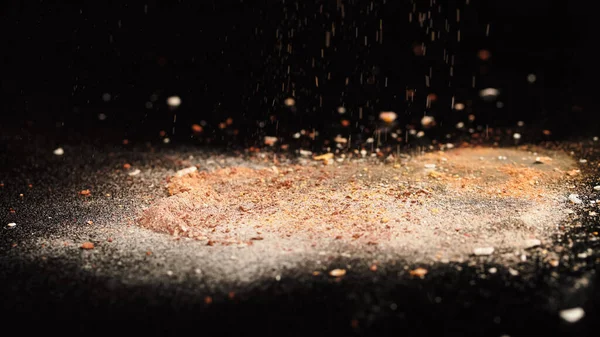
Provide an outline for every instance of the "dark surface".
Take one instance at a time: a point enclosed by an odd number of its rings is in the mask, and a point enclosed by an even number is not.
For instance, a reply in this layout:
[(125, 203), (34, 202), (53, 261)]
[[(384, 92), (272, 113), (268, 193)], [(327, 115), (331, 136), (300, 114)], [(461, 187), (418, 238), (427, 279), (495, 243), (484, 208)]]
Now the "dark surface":
[[(424, 279), (410, 278), (401, 262), (396, 266), (383, 264), (375, 274), (359, 261), (334, 259), (328, 263), (332, 267), (350, 263), (361, 267), (338, 282), (325, 275), (313, 277), (302, 268), (283, 271), (281, 280), (259, 279), (247, 284), (208, 290), (198, 280), (189, 279), (176, 282), (153, 276), (140, 263), (134, 252), (117, 254), (109, 249), (96, 250), (95, 266), (113, 270), (112, 276), (90, 273), (81, 268), (88, 258), (75, 249), (73, 254), (64, 258), (44, 258), (44, 249), (30, 243), (32, 238), (74, 237), (85, 238), (87, 230), (73, 222), (90, 217), (114, 221), (113, 228), (127, 227), (119, 212), (110, 213), (100, 201), (89, 203), (75, 195), (78, 190), (89, 186), (97, 190), (112, 184), (116, 195), (125, 199), (140, 192), (125, 177), (121, 182), (106, 175), (125, 160), (147, 165), (169, 165), (155, 160), (164, 155), (178, 156), (178, 151), (186, 149), (163, 145), (153, 145), (154, 153), (139, 147), (108, 146), (96, 148), (85, 145), (65, 151), (79, 151), (77, 156), (54, 157), (49, 146), (25, 141), (7, 142), (9, 149), (1, 159), (6, 163), (0, 179), (6, 185), (0, 190), (1, 222), (15, 221), (20, 225), (13, 229), (2, 228), (0, 244), (0, 293), (5, 324), (12, 325), (16, 320), (28, 322), (17, 327), (20, 332), (59, 333), (68, 335), (125, 333), (159, 335), (180, 333), (242, 335), (258, 334), (269, 335), (434, 335), (529, 336), (533, 335), (596, 336), (598, 325), (599, 285), (597, 256), (598, 242), (591, 233), (599, 229), (596, 220), (581, 209), (581, 218), (570, 221), (564, 236), (556, 238), (554, 244), (544, 248), (564, 247), (564, 254), (570, 258), (555, 269), (539, 261), (539, 249), (527, 262), (518, 264), (519, 276), (511, 276), (506, 267), (498, 265), (498, 274), (486, 273), (490, 265), (485, 258), (462, 264), (442, 264), (432, 267)], [(578, 188), (589, 191), (595, 172), (597, 143), (583, 141), (583, 146), (572, 146), (589, 159), (590, 166), (581, 167), (586, 177)], [(577, 306), (585, 308), (586, 316), (574, 325), (559, 320), (558, 310)], [(593, 254), (582, 260), (574, 255), (589, 249), (595, 250)], [(138, 276), (144, 282), (127, 282), (139, 264)], [(593, 200), (598, 197), (588, 192), (581, 198)], [(235, 299), (228, 299), (227, 291), (236, 290)], [(214, 302), (208, 305), (203, 301), (208, 294)], [(126, 205), (136, 208), (136, 201), (132, 198)], [(8, 214), (7, 207), (15, 207), (16, 214)], [(54, 225), (43, 220), (52, 215)], [(26, 189), (26, 183), (34, 183), (34, 189)], [(209, 157), (217, 154), (196, 152)], [(25, 199), (16, 196), (24, 191)]]

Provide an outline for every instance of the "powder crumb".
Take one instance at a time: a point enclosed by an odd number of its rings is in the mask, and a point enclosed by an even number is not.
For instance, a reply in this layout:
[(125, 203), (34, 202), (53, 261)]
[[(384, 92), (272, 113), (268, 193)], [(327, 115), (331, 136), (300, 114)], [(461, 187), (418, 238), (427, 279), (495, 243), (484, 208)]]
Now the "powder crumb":
[(562, 309), (559, 313), (560, 317), (565, 321), (569, 323), (574, 323), (580, 320), (585, 316), (585, 312), (583, 308), (577, 307), (563, 310)]
[(329, 274), (330, 276), (335, 277), (340, 277), (346, 275), (346, 270), (344, 269), (334, 269), (329, 272)]

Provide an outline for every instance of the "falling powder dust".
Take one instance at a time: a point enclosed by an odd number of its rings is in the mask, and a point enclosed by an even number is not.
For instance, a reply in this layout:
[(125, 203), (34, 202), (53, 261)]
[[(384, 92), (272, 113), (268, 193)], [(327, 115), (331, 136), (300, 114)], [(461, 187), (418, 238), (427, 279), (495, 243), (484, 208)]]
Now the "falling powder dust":
[(348, 160), (342, 163), (330, 161), (328, 165), (279, 165), (265, 168), (231, 167), (208, 171), (197, 171), (172, 177), (167, 186), (170, 195), (144, 210), (138, 221), (141, 226), (158, 232), (205, 241), (209, 245), (232, 245), (247, 247), (270, 243), (279, 248), (299, 247), (319, 249), (333, 245), (343, 245), (355, 253), (374, 249), (417, 259), (460, 260), (482, 247), (493, 247), (494, 253), (526, 248), (532, 239), (546, 241), (567, 213), (568, 203), (564, 197), (569, 183), (577, 177), (567, 174), (575, 168), (575, 162), (563, 152), (544, 153), (545, 162), (535, 161), (541, 154), (517, 149), (460, 148), (451, 151), (430, 153), (411, 158), (378, 164)]

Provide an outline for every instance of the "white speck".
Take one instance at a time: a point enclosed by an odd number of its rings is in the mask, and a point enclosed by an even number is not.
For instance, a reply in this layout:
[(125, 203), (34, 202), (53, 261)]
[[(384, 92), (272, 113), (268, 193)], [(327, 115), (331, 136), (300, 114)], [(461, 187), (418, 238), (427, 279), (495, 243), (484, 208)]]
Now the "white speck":
[(521, 139), (521, 134), (519, 133), (514, 133), (513, 136), (514, 139), (517, 140)]
[(534, 74), (529, 74), (527, 77), (527, 81), (530, 83), (534, 83), (536, 80), (536, 75)]
[(593, 211), (590, 211), (589, 214), (589, 216), (597, 216), (597, 212)]
[(450, 149), (454, 148), (454, 145), (452, 143), (448, 143), (444, 145), (446, 146), (446, 148)]
[(371, 137), (367, 139), (366, 142), (367, 143), (373, 143), (374, 142), (374, 138)]
[(537, 239), (527, 239), (525, 242), (525, 249), (537, 247), (537, 246), (541, 245), (541, 241)]
[(8, 222), (7, 227), (11, 228), (16, 226), (16, 223), (9, 223)]
[(567, 322), (572, 323), (574, 323), (578, 321), (585, 316), (585, 311), (581, 308), (579, 307), (575, 307), (577, 308), (566, 309), (559, 312), (560, 317)]
[(142, 172), (138, 169), (135, 169), (135, 170), (127, 174), (130, 176), (135, 176), (141, 173)]
[(424, 167), (428, 169), (435, 169), (436, 167), (436, 165), (434, 164), (425, 164)]
[(460, 122), (456, 124), (456, 128), (460, 129), (464, 128), (464, 122)]
[(596, 191), (600, 191), (600, 185), (596, 185), (598, 186), (594, 186), (593, 189)]
[(180, 97), (178, 96), (172, 96), (167, 99), (167, 103), (170, 107), (175, 108), (179, 107), (180, 106), (182, 102)]
[(301, 134), (298, 132), (294, 134), (293, 137), (293, 138), (298, 139), (301, 137)]
[(579, 162), (582, 163), (587, 163), (587, 160), (585, 159), (580, 159)]
[(599, 137), (595, 136), (594, 138), (593, 136), (593, 141), (595, 141), (595, 142), (599, 140)]
[(56, 149), (55, 149), (53, 153), (58, 156), (60, 156), (64, 155), (64, 149), (60, 147)]
[(494, 251), (494, 247), (478, 247), (480, 248), (475, 248), (473, 251), (474, 255), (479, 256), (491, 255)]
[(498, 160), (507, 160), (507, 157), (505, 156), (498, 156)]
[(479, 93), (482, 98), (487, 99), (495, 99), (499, 94), (499, 90), (494, 88), (488, 88), (481, 90)]
[(525, 125), (524, 121), (518, 121), (517, 124), (517, 126), (522, 127)]
[(201, 269), (197, 268), (195, 269), (195, 273), (199, 275), (200, 274), (202, 273)]
[(167, 144), (170, 143), (170, 139), (168, 138), (164, 138), (163, 141), (163, 143)]
[(189, 174), (197, 171), (197, 167), (196, 166), (192, 166), (184, 169), (182, 169), (176, 172), (176, 176), (181, 177), (182, 177)]
[(109, 93), (104, 93), (102, 96), (103, 101), (107, 102), (111, 100), (111, 94)]
[(493, 267), (491, 268), (489, 268), (488, 271), (490, 274), (495, 274), (497, 272), (497, 268)]
[(312, 152), (307, 150), (301, 150), (299, 151), (301, 156), (308, 157), (312, 155)]
[(173, 271), (169, 270), (168, 269), (167, 274), (168, 276), (172, 276), (173, 275)]
[(568, 197), (569, 201), (576, 204), (581, 204), (582, 202), (582, 201), (577, 194), (570, 194)]
[(280, 281), (281, 279), (281, 275), (276, 275), (275, 278), (276, 281)]
[(417, 138), (420, 138), (424, 136), (425, 135), (424, 131), (419, 131), (416, 135)]
[(585, 253), (586, 252), (577, 254), (577, 257), (583, 259), (587, 258), (589, 256)]
[(98, 119), (101, 121), (103, 121), (107, 119), (107, 115), (103, 113), (99, 113), (101, 114), (98, 114)]
[(346, 112), (346, 108), (342, 106), (340, 106), (339, 108), (338, 106), (337, 112), (340, 114), (345, 114)]
[(364, 157), (366, 156), (367, 152), (365, 149), (362, 149), (360, 152), (361, 156)]
[(516, 270), (511, 268), (509, 268), (509, 272), (512, 276), (516, 276), (520, 273)]

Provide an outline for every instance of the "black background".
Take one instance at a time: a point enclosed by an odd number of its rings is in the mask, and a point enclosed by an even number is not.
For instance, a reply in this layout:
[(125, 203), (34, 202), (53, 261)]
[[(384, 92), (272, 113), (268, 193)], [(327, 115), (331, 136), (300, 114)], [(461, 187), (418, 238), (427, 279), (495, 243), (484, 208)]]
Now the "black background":
[[(46, 134), (60, 142), (78, 141), (91, 138), (109, 141), (127, 138), (133, 140), (159, 140), (158, 132), (163, 129), (171, 139), (190, 140), (190, 124), (206, 121), (200, 142), (235, 143), (246, 146), (260, 143), (264, 135), (279, 136), (284, 143), (299, 129), (318, 129), (323, 139), (341, 135), (357, 134), (356, 141), (372, 134), (380, 110), (393, 110), (399, 113), (398, 129), (410, 124), (418, 126), (428, 92), (436, 93), (440, 100), (427, 111), (437, 119), (439, 127), (428, 132), (433, 138), (454, 130), (454, 125), (471, 113), (477, 116), (476, 124), (497, 127), (513, 126), (519, 121), (552, 131), (554, 139), (597, 133), (597, 122), (595, 36), (592, 10), (585, 1), (471, 1), (443, 1), (442, 12), (433, 15), (435, 28), (447, 19), (454, 29), (433, 44), (415, 22), (409, 24), (410, 1), (373, 1), (374, 10), (368, 10), (371, 1), (343, 1), (346, 16), (342, 21), (336, 1), (294, 1), (119, 1), (2, 1), (0, 21), (2, 119), (0, 126), (4, 131)], [(488, 86), (501, 89), (502, 110), (481, 102), (476, 92)], [(442, 48), (456, 55), (453, 84), (447, 85), (448, 66), (443, 61)], [(290, 80), (296, 84), (296, 111), (284, 107), (283, 100), (292, 94), (289, 86), (282, 92), (282, 84)], [(319, 59), (326, 32), (334, 22), (338, 30), (323, 59)], [(341, 129), (336, 107), (344, 104), (352, 122), (351, 129)], [(459, 112), (449, 109), (452, 95), (459, 101), (472, 100), (471, 110)], [(173, 112), (164, 103), (169, 95), (180, 95), (184, 104)], [(426, 57), (413, 56), (412, 45), (424, 41), (429, 45)], [(488, 63), (478, 60), (476, 51), (486, 48), (493, 54)], [(417, 89), (414, 105), (405, 103), (405, 89)], [(383, 20), (384, 44), (374, 42), (379, 21)], [(432, 65), (435, 74), (430, 88), (424, 87), (424, 76)], [(288, 42), (293, 43), (294, 53), (281, 55), (276, 47), (281, 41), (284, 51)], [(222, 131), (217, 125), (231, 116), (234, 124)], [(417, 10), (426, 12), (431, 1), (416, 1)], [(455, 8), (461, 8), (461, 23), (455, 23)], [(462, 41), (457, 44), (454, 31), (460, 26)], [(538, 77), (532, 85), (525, 79), (530, 72)], [(156, 100), (150, 109), (144, 107), (154, 93)], [(489, 38), (484, 35), (487, 22), (491, 25)], [(358, 107), (364, 107), (363, 119), (358, 119)], [(472, 75), (477, 75), (476, 88), (471, 88)], [(103, 93), (111, 94), (111, 101), (102, 101)], [(317, 67), (311, 68), (311, 57), (317, 57)], [(319, 89), (315, 87), (314, 76), (321, 78)], [(345, 88), (342, 81), (349, 76), (351, 84)], [(297, 29), (293, 38), (286, 37), (292, 28)], [(107, 114), (105, 122), (98, 119), (99, 113)], [(278, 30), (283, 36), (279, 42), (275, 35)], [(364, 47), (364, 34), (371, 40)], [(331, 71), (331, 81), (324, 80)], [(362, 73), (365, 83), (358, 83)]]

